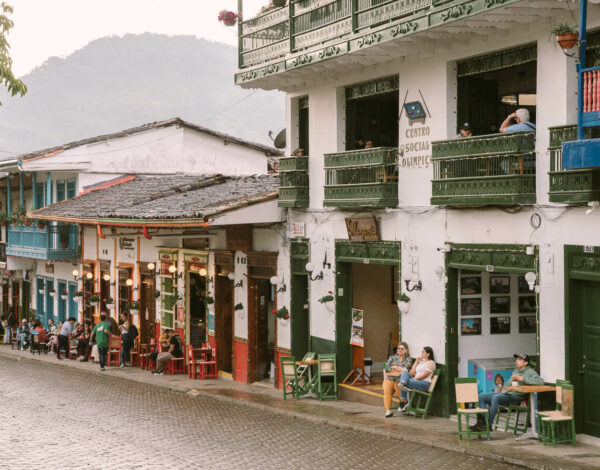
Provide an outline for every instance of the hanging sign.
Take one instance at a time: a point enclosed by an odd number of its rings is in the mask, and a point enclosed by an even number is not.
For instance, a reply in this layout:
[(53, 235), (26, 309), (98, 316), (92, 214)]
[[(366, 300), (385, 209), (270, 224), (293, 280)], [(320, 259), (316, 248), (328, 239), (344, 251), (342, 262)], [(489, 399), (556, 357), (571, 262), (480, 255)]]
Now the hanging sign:
[(292, 225), (291, 232), (291, 236), (294, 237), (305, 237), (305, 223), (293, 222)]
[(215, 315), (214, 311), (210, 311), (209, 309), (208, 316), (208, 332), (214, 334), (215, 332)]
[(349, 240), (352, 242), (375, 241), (380, 241), (379, 234), (376, 223), (375, 218), (371, 216), (372, 217), (350, 218), (345, 219)]
[(364, 341), (363, 318), (363, 310), (352, 308), (352, 324), (351, 333), (350, 344), (355, 346), (364, 347)]
[(184, 307), (180, 306), (178, 307), (177, 308), (177, 321), (180, 323), (184, 323), (185, 319), (185, 312)]

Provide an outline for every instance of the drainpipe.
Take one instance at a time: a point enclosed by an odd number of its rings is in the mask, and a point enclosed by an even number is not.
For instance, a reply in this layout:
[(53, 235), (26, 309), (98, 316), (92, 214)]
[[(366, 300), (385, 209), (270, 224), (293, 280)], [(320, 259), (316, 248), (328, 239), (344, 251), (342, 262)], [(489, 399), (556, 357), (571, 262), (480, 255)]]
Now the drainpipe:
[(102, 227), (101, 225), (97, 225), (97, 236), (102, 239), (106, 239), (106, 235), (104, 235), (102, 231)]
[(148, 231), (148, 227), (147, 226), (143, 226), (143, 234), (145, 238), (151, 240), (152, 238)]

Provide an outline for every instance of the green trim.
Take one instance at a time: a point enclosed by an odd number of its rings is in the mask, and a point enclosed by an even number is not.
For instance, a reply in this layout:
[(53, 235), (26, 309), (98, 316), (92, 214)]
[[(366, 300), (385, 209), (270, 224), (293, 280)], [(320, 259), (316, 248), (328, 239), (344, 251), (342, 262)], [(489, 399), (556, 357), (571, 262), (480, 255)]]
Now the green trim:
[(399, 78), (398, 74), (393, 76), (379, 79), (367, 82), (365, 82), (349, 86), (345, 88), (346, 98), (347, 101), (367, 97), (393, 92), (399, 90)]
[(521, 46), (467, 59), (457, 62), (457, 77), (464, 77), (503, 69), (535, 61), (537, 60), (537, 43)]
[(290, 250), (290, 271), (292, 275), (309, 275), (305, 268), (305, 266), (309, 259), (309, 244), (307, 239), (297, 239), (291, 241)]
[(336, 353), (336, 343), (337, 342), (314, 336), (310, 336), (310, 348), (309, 346), (310, 351), (319, 354), (327, 354)]
[(400, 266), (401, 262), (401, 243), (393, 241), (369, 242), (352, 242), (345, 240), (335, 240), (335, 249), (336, 263), (340, 262), (351, 263), (393, 265)]
[(460, 244), (450, 243), (451, 251), (447, 255), (447, 268), (470, 270), (487, 271), (491, 266), (492, 272), (503, 273), (513, 273), (524, 274), (530, 271), (538, 272), (537, 261), (539, 253), (539, 246), (534, 246), (534, 255), (527, 255), (526, 251), (527, 245), (478, 244)]

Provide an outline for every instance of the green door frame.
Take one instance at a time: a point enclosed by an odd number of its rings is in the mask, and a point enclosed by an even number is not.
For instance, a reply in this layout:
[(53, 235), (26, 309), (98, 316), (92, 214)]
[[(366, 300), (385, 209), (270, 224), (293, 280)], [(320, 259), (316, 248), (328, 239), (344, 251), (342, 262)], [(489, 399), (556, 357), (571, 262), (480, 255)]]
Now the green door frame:
[(578, 313), (579, 296), (572, 294), (577, 292), (576, 281), (590, 281), (600, 283), (600, 246), (587, 247), (574, 245), (564, 245), (564, 277), (565, 281), (564, 300), (565, 368), (565, 377), (574, 384), (576, 397), (575, 406), (577, 432), (583, 432), (583, 424), (582, 413), (585, 411), (582, 406), (577, 406), (577, 403), (583, 403), (583, 399), (579, 398), (583, 385), (583, 380), (579, 372), (582, 366), (580, 362), (582, 338), (580, 336), (581, 317)]
[[(511, 274), (524, 274), (530, 271), (535, 273), (539, 283), (539, 247), (535, 245), (533, 255), (527, 255), (528, 245), (502, 244), (463, 244), (449, 243), (450, 249), (446, 254), (445, 261), (446, 275), (448, 279), (445, 291), (446, 298), (445, 307), (446, 318), (445, 347), (446, 365), (445, 378), (441, 385), (443, 397), (447, 397), (447, 401), (441, 405), (445, 415), (456, 408), (454, 381), (458, 376), (458, 358), (459, 327), (458, 296), (459, 270), (465, 270)], [(536, 310), (537, 328), (536, 352), (538, 356), (540, 351), (539, 336), (539, 306)], [(539, 305), (539, 294), (536, 294), (536, 305)]]
[[(336, 240), (335, 250), (336, 272), (335, 292), (336, 302), (336, 329), (335, 342), (338, 377), (344, 377), (352, 370), (352, 348), (350, 344), (351, 329), (352, 289), (352, 263), (390, 265), (398, 267), (398, 279), (400, 279), (401, 271), (401, 243), (392, 241), (372, 242), (351, 242), (347, 240)], [(399, 315), (399, 337), (402, 330)]]
[(305, 309), (304, 306), (309, 303), (310, 295), (310, 284), (308, 274), (305, 268), (309, 258), (310, 245), (308, 239), (302, 238), (298, 238), (291, 241), (290, 250), (290, 300), (291, 320), (290, 331), (291, 335), (290, 342), (291, 354), (297, 357), (304, 357), (305, 353), (309, 351), (314, 351), (311, 341), (310, 332), (310, 309)]

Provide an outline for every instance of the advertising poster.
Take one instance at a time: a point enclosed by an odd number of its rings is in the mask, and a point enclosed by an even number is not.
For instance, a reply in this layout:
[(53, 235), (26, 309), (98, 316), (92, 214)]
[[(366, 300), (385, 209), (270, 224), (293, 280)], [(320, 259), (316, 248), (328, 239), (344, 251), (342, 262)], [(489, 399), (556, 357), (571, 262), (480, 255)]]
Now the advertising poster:
[(355, 346), (364, 347), (363, 324), (363, 310), (352, 308), (352, 323), (350, 344)]

